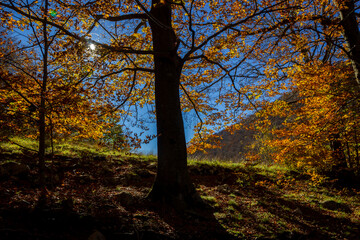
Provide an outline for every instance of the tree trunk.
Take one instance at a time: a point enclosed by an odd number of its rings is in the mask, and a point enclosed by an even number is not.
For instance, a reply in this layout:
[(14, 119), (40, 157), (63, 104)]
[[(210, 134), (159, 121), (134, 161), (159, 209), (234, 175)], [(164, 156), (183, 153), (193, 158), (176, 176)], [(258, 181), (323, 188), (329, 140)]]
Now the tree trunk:
[[(45, 96), (47, 88), (48, 72), (48, 46), (47, 25), (45, 21), (43, 24), (44, 51), (42, 56), (43, 58), (43, 76), (41, 90), (40, 95), (39, 118), (39, 150), (38, 154), (39, 158), (39, 173), (41, 189), (42, 189), (41, 202), (45, 197), (45, 188), (46, 190), (45, 181), (45, 153), (46, 143), (45, 145), (46, 137), (46, 115), (45, 104), (46, 106)], [(48, 0), (46, 0), (44, 4), (45, 4), (44, 9), (45, 17), (46, 21), (46, 15), (48, 11)]]
[(336, 163), (334, 167), (335, 168), (346, 168), (347, 166), (346, 156), (345, 156), (344, 152), (343, 145), (340, 139), (340, 134), (336, 133), (337, 134), (332, 134), (331, 146), (332, 152), (332, 156)]
[(356, 165), (356, 167), (359, 171), (360, 169), (360, 159), (359, 154), (358, 141), (357, 132), (357, 128), (355, 125), (354, 130), (354, 134), (355, 150), (355, 155), (356, 153), (355, 161), (354, 165)]
[(39, 109), (39, 150), (38, 154), (39, 158), (39, 174), (41, 187), (44, 188), (45, 186), (45, 150), (46, 146), (45, 142), (46, 138), (46, 134), (45, 115), (45, 102), (42, 92), (41, 97), (41, 101)]
[(150, 13), (154, 19), (150, 20), (150, 25), (152, 30), (153, 42), (153, 49), (158, 53), (154, 55), (155, 69), (155, 96), (158, 143), (158, 165), (156, 178), (151, 191), (148, 197), (152, 200), (172, 205), (178, 208), (188, 208), (197, 198), (197, 194), (188, 174), (187, 163), (187, 156), (186, 143), (180, 101), (179, 91), (180, 77), (183, 64), (182, 60), (177, 54), (177, 47), (178, 41), (171, 24), (171, 8), (170, 4), (164, 1), (154, 0)]
[(354, 0), (334, 0), (339, 9), (340, 13), (341, 22), (340, 23), (343, 28), (343, 35), (348, 46), (353, 69), (355, 74), (355, 78), (358, 86), (360, 86), (360, 33), (357, 22), (355, 13)]
[(353, 168), (352, 158), (351, 157), (351, 153), (349, 143), (347, 140), (346, 145), (348, 158), (347, 156), (347, 165), (349, 168)]

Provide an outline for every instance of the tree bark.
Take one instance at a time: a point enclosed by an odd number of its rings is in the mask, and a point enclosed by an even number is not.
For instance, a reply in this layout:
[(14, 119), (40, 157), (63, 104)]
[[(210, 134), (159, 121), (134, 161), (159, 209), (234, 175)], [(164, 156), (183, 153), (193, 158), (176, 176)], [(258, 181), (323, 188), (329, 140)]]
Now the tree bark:
[(340, 134), (338, 133), (334, 134), (332, 134), (331, 146), (332, 152), (332, 156), (336, 162), (335, 168), (346, 168), (347, 166), (346, 156), (345, 155), (343, 145), (340, 139)]
[[(39, 118), (39, 150), (38, 154), (39, 158), (39, 171), (40, 183), (42, 191), (42, 195), (41, 198), (45, 198), (45, 187), (46, 189), (45, 182), (45, 153), (46, 143), (45, 145), (46, 137), (46, 115), (45, 104), (46, 106), (45, 96), (47, 88), (48, 72), (48, 34), (47, 25), (45, 21), (43, 24), (43, 34), (44, 42), (43, 53), (42, 58), (43, 56), (43, 73), (41, 90), (40, 95)], [(44, 8), (45, 19), (46, 21), (46, 15), (48, 11), (48, 0), (46, 0)]]
[(180, 105), (180, 97), (179, 92), (181, 71), (183, 64), (182, 60), (177, 54), (177, 48), (178, 42), (174, 30), (172, 29), (171, 8), (170, 4), (164, 1), (154, 0), (152, 6), (150, 13), (154, 19), (150, 20), (150, 24), (153, 38), (153, 48), (156, 53), (154, 57), (155, 67), (155, 99), (156, 109), (158, 157), (157, 175), (151, 191), (148, 197), (152, 200), (172, 205), (178, 208), (185, 208), (194, 203), (198, 196), (189, 176), (187, 166), (187, 155), (186, 144), (183, 121)]
[(340, 23), (343, 28), (343, 35), (347, 44), (349, 49), (349, 53), (356, 80), (358, 87), (360, 86), (360, 33), (355, 13), (355, 8), (353, 0), (334, 0), (339, 9), (340, 13), (341, 22)]

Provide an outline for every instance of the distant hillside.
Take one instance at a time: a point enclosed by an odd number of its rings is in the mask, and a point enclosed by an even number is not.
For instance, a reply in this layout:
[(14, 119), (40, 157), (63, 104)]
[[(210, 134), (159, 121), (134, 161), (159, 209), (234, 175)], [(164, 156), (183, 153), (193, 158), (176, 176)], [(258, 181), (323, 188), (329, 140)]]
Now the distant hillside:
[[(248, 150), (249, 146), (253, 143), (255, 139), (255, 135), (256, 131), (241, 129), (232, 134), (224, 130), (222, 130), (216, 134), (222, 137), (221, 144), (222, 148), (211, 149), (207, 150), (207, 155), (201, 152), (197, 152), (192, 155), (192, 157), (199, 158), (221, 159), (234, 160), (239, 160), (239, 161), (243, 160), (245, 154)], [(243, 124), (246, 125), (255, 119), (255, 115), (251, 115), (242, 121)]]
[[(251, 130), (241, 129), (232, 134), (224, 130), (222, 130), (216, 134), (222, 137), (221, 143), (222, 147), (220, 148), (207, 150), (207, 155), (201, 152), (197, 152), (192, 155), (192, 157), (199, 158), (218, 159), (222, 159), (240, 161), (244, 160), (245, 155), (248, 151), (250, 146), (254, 143), (255, 139), (256, 131)], [(278, 99), (283, 100), (295, 105), (292, 106), (298, 106), (297, 102), (299, 99), (296, 93), (286, 93)], [(247, 126), (258, 119), (254, 114), (249, 116), (241, 122), (244, 126)], [(285, 119), (278, 117), (270, 117), (273, 126), (279, 127)]]

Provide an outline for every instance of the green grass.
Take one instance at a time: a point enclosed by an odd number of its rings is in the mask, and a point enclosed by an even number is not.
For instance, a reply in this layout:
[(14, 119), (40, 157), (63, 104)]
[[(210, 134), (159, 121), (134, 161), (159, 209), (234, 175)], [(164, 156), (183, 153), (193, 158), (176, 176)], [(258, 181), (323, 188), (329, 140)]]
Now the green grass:
[(259, 221), (263, 223), (269, 223), (272, 218), (273, 220), (274, 216), (274, 215), (268, 212), (261, 212), (263, 213), (258, 213), (256, 216)]
[[(321, 223), (319, 229), (325, 232), (330, 232), (334, 239), (340, 235), (334, 231), (326, 229), (330, 218), (336, 225), (338, 220), (352, 220), (352, 228), (360, 222), (360, 194), (354, 194), (352, 189), (345, 190), (329, 188), (321, 185), (313, 186), (310, 179), (302, 178), (294, 179), (294, 170), (282, 165), (271, 165), (263, 164), (251, 165), (243, 163), (236, 163), (225, 161), (201, 160), (189, 159), (190, 173), (196, 175), (197, 179), (196, 186), (203, 200), (213, 207), (215, 211), (214, 216), (226, 230), (236, 236), (250, 236), (254, 238), (263, 235), (268, 237), (273, 233), (275, 238), (279, 232), (289, 230), (299, 232), (303, 231), (303, 227), (309, 224), (308, 220), (301, 217), (305, 214), (319, 214)], [(92, 143), (69, 141), (56, 142), (53, 152), (58, 155), (81, 158), (86, 160), (96, 156), (106, 156), (106, 160), (117, 159), (127, 168), (126, 177), (136, 176), (137, 179), (142, 177), (136, 175), (137, 171), (143, 167), (151, 167), (157, 160), (156, 156), (150, 155), (138, 155), (112, 150)], [(27, 148), (37, 149), (37, 141), (20, 138), (12, 138), (18, 145), (8, 142), (0, 143), (0, 152), (17, 153), (26, 152), (19, 144)], [(321, 201), (331, 200), (348, 205), (354, 211), (351, 215), (340, 211), (332, 211), (321, 207)], [(343, 234), (351, 236), (352, 230), (345, 229)], [(121, 185), (113, 188), (118, 191), (125, 186)], [(108, 164), (119, 164), (119, 161), (109, 161)], [(220, 186), (226, 185), (226, 191), (221, 191)], [(46, 151), (50, 153), (50, 147)], [(145, 188), (144, 192), (149, 191)]]
[(153, 155), (144, 155), (138, 154), (140, 155), (134, 155), (135, 157), (136, 158), (142, 161), (149, 162), (157, 162), (157, 156)]
[(236, 206), (234, 207), (238, 206), (238, 204), (234, 199), (230, 199), (228, 202), (228, 205), (232, 206)]
[(205, 201), (211, 204), (216, 204), (217, 201), (215, 197), (211, 196), (203, 195), (200, 197)]
[[(96, 156), (118, 157), (122, 157), (127, 156), (125, 152), (113, 150), (103, 146), (99, 146), (98, 144), (94, 143), (81, 142), (79, 141), (63, 140), (54, 143), (53, 150), (55, 155), (60, 155), (68, 157), (86, 158), (90, 158)], [(38, 141), (32, 139), (20, 137), (15, 136), (10, 138), (9, 137), (10, 141), (4, 142), (0, 142), (0, 151), (5, 153), (12, 154), (20, 154), (28, 152), (32, 152), (37, 153), (39, 146)], [(52, 149), (49, 143), (46, 149), (46, 154), (52, 153)], [(151, 159), (154, 157), (143, 158), (146, 159)]]
[(227, 217), (227, 215), (225, 213), (221, 212), (215, 212), (214, 215), (218, 221), (219, 220), (226, 219)]
[(11, 136), (10, 141), (5, 142), (0, 142), (0, 148), (1, 152), (3, 152), (11, 154), (19, 154), (23, 153), (27, 151), (34, 151), (34, 152), (38, 150), (38, 142), (35, 140), (27, 138), (17, 137), (12, 137)]
[[(222, 173), (221, 169), (228, 169), (232, 171), (225, 171), (226, 176), (232, 174), (237, 177), (233, 184), (227, 183), (232, 188), (243, 194), (231, 192), (227, 193), (223, 193), (215, 190), (210, 187), (201, 187), (206, 189), (207, 199), (212, 199), (211, 196), (216, 196), (218, 206), (217, 211), (214, 215), (225, 229), (235, 235), (235, 232), (249, 234), (249, 232), (258, 232), (254, 236), (261, 236), (261, 233), (268, 237), (273, 233), (276, 238), (281, 231), (288, 231), (303, 232), (302, 225), (309, 224), (303, 220), (303, 214), (309, 214), (303, 211), (302, 207), (306, 206), (307, 211), (313, 211), (314, 215), (319, 214), (324, 218), (320, 231), (328, 233), (335, 239), (340, 236), (338, 232), (327, 229), (321, 229), (329, 223), (324, 223), (328, 215), (334, 219), (342, 221), (348, 220), (352, 222), (352, 227), (356, 224), (360, 224), (360, 195), (349, 189), (336, 189), (327, 187), (327, 185), (313, 184), (311, 179), (306, 176), (301, 170), (294, 169), (280, 164), (260, 164), (252, 165), (241, 163), (234, 163), (227, 161), (223, 162), (203, 159), (199, 160), (191, 159), (189, 165), (201, 169), (210, 169), (217, 173)], [(354, 211), (351, 214), (340, 211), (332, 211), (321, 207), (321, 202), (327, 200), (331, 200), (348, 205)], [(214, 178), (217, 176), (217, 181), (221, 181), (223, 174), (213, 174)], [(353, 234), (355, 231), (343, 231), (344, 236)]]
[(200, 166), (198, 167), (205, 166), (210, 166), (216, 168), (216, 167), (223, 168), (234, 169), (239, 168), (243, 168), (245, 164), (241, 163), (236, 163), (225, 161), (205, 160), (204, 159), (200, 160), (192, 158), (189, 158), (188, 161), (188, 165), (191, 166)]
[(227, 211), (231, 213), (235, 213), (236, 211), (236, 210), (233, 205), (228, 205), (226, 209)]
[(188, 160), (188, 164), (191, 166), (192, 165), (205, 165), (217, 167), (222, 167), (232, 169), (238, 169), (236, 168), (245, 169), (245, 168), (248, 170), (252, 169), (258, 173), (261, 174), (278, 174), (278, 172), (284, 173), (289, 171), (291, 169), (285, 165), (281, 164), (267, 164), (263, 163), (253, 164), (248, 164), (245, 162), (232, 162), (228, 160), (224, 159), (207, 159), (203, 158), (199, 159), (190, 157)]
[(290, 172), (291, 169), (288, 167), (282, 164), (258, 164), (251, 167), (252, 170), (258, 174), (271, 178), (275, 178), (280, 175), (283, 175), (289, 172)]

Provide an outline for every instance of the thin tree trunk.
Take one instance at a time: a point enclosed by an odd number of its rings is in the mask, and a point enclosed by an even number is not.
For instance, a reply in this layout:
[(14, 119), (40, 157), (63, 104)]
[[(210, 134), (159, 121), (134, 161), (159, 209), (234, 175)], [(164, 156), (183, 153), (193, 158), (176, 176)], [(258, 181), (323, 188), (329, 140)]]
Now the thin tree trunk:
[(186, 208), (193, 203), (197, 196), (195, 189), (189, 177), (187, 166), (187, 155), (186, 144), (183, 121), (180, 105), (179, 86), (180, 88), (180, 77), (183, 63), (177, 54), (177, 39), (171, 25), (171, 8), (170, 4), (163, 1), (154, 0), (150, 13), (156, 20), (151, 20), (150, 25), (152, 30), (154, 51), (160, 52), (154, 56), (155, 68), (155, 96), (157, 125), (158, 143), (158, 165), (156, 178), (151, 191), (148, 197), (156, 201), (160, 201), (174, 206), (178, 208)]
[[(45, 97), (47, 87), (48, 73), (48, 47), (47, 30), (47, 26), (46, 21), (43, 24), (43, 35), (44, 41), (43, 56), (43, 76), (40, 96), (39, 119), (39, 168), (40, 182), (43, 194), (45, 194), (45, 152), (46, 144), (45, 146), (46, 134), (46, 111), (45, 107), (46, 101), (45, 102), (46, 95)], [(48, 0), (45, 1), (44, 11), (45, 17), (48, 11)]]
[(359, 152), (358, 143), (357, 132), (357, 128), (355, 125), (354, 129), (354, 133), (355, 147), (355, 152), (356, 156), (355, 163), (359, 171), (360, 167), (360, 161)]
[(333, 134), (332, 137), (333, 138), (331, 142), (332, 154), (332, 156), (337, 163), (336, 166), (333, 167), (338, 168), (346, 168), (347, 166), (346, 156), (345, 155), (342, 143), (340, 140), (340, 134), (336, 133), (338, 134)]
[(53, 125), (52, 118), (49, 118), (50, 124), (50, 137), (51, 151), (51, 155), (53, 159), (54, 153), (54, 138), (53, 129)]
[(347, 150), (347, 156), (348, 154), (347, 160), (347, 164), (349, 168), (352, 168), (353, 167), (352, 163), (351, 154), (349, 143), (347, 140), (346, 144)]

